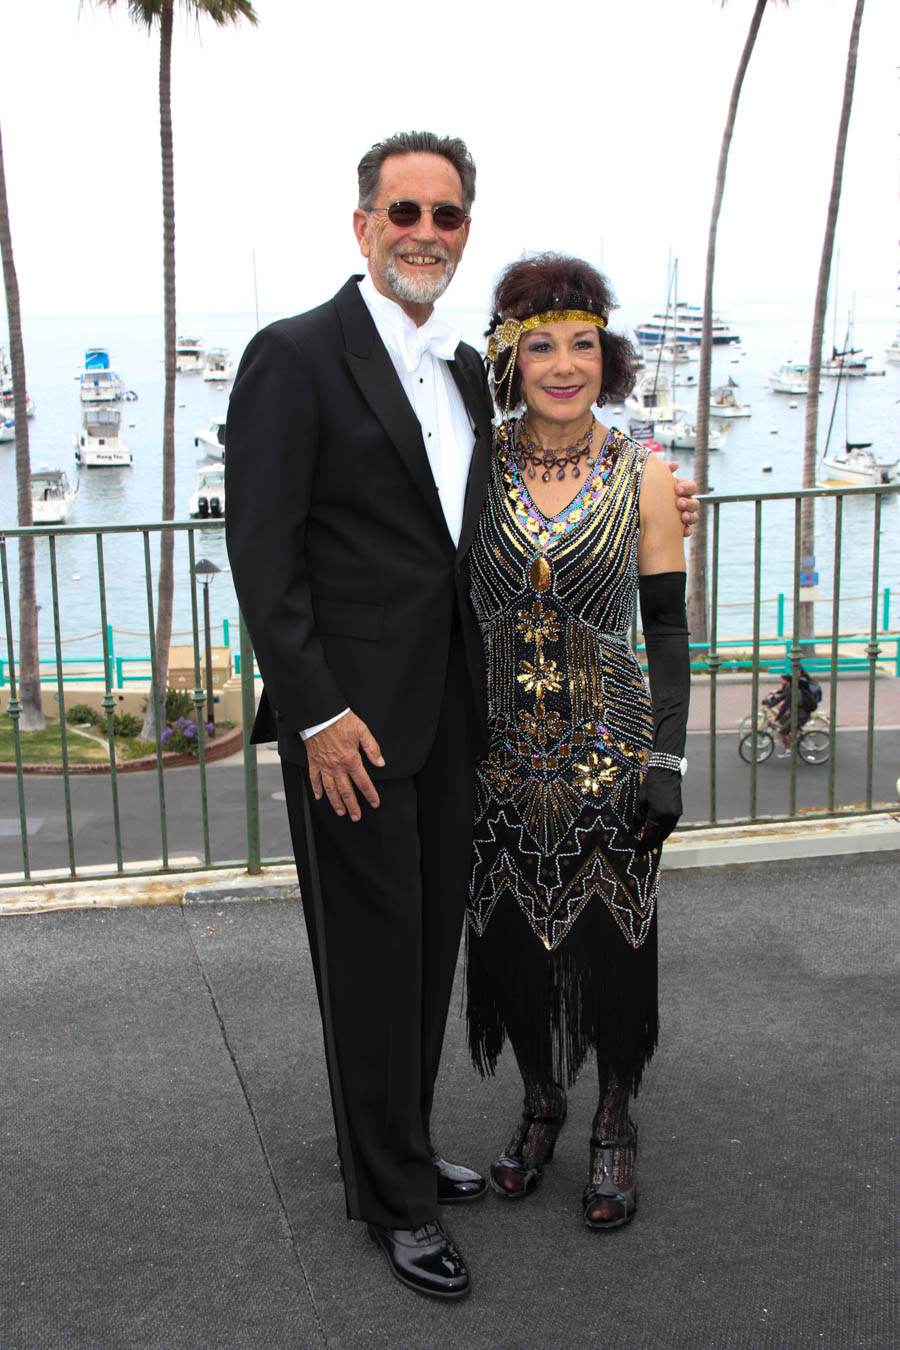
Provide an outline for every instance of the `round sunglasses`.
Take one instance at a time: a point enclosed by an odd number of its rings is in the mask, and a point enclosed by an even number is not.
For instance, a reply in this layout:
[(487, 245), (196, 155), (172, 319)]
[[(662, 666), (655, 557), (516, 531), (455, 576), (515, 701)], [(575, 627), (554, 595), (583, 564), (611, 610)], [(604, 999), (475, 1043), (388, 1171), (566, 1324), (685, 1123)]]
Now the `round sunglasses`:
[(424, 208), (414, 201), (400, 200), (385, 206), (369, 208), (373, 211), (385, 211), (392, 224), (401, 228), (408, 228), (418, 223), (424, 211), (431, 213), (434, 227), (447, 231), (454, 231), (460, 228), (469, 217), (463, 208), (449, 203), (439, 204), (431, 208)]

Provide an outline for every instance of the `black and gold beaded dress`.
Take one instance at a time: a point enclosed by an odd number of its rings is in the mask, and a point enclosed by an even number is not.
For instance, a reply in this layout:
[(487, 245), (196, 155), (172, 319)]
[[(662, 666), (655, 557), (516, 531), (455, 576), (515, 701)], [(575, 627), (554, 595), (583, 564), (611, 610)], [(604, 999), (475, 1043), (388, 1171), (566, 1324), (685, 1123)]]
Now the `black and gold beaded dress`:
[(491, 748), (478, 767), (467, 954), (468, 1030), (472, 1055), (481, 1072), (492, 1072), (508, 1032), (518, 1053), (542, 1081), (572, 1082), (587, 1053), (595, 1047), (636, 1088), (658, 1037), (655, 914), (658, 856), (637, 853), (628, 827), (653, 737), (648, 689), (629, 643), (637, 587), (638, 497), (647, 451), (613, 427), (573, 502), (551, 521), (537, 511), (509, 445), (513, 434), (504, 426), (496, 432), (492, 473), (484, 509), (471, 551), (472, 595), (485, 646)]

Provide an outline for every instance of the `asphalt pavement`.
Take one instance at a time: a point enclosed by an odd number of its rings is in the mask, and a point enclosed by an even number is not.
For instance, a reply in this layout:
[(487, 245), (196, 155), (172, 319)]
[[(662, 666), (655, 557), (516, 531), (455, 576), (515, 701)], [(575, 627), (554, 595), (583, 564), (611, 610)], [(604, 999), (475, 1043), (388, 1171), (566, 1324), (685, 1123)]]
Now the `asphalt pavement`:
[[(634, 1110), (640, 1129), (638, 1214), (618, 1233), (590, 1233), (580, 1221), (594, 1078), (588, 1066), (571, 1096), (568, 1121), (539, 1192), (517, 1204), (494, 1197), (443, 1212), (473, 1271), (473, 1296), (452, 1307), (432, 1303), (398, 1285), (362, 1227), (344, 1219), (313, 980), (298, 900), (226, 902), (216, 889), (167, 906), (54, 912), (0, 917), (0, 998), (3, 1044), (3, 1205), (0, 1220), (0, 1347), (4, 1350), (261, 1350), (365, 1347), (524, 1350), (596, 1346), (619, 1350), (892, 1350), (897, 1343), (898, 1159), (897, 923), (899, 853), (882, 853), (675, 872), (665, 876), (660, 909), (661, 1043)], [(496, 1078), (483, 1083), (468, 1062), (458, 996), (451, 1013), (436, 1112), (436, 1138), (447, 1155), (484, 1169), (504, 1144), (519, 1108), (520, 1089), (508, 1054)]]

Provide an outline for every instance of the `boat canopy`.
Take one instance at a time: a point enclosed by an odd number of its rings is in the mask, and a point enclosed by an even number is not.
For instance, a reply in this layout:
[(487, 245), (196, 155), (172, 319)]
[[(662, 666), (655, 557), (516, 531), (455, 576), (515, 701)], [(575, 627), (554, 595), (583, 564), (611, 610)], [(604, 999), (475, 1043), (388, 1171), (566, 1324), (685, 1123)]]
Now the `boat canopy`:
[(110, 362), (108, 349), (98, 347), (86, 350), (84, 367), (86, 371), (108, 370), (110, 366)]
[(83, 421), (84, 428), (89, 432), (95, 427), (118, 430), (121, 422), (121, 411), (114, 408), (93, 406), (84, 412)]
[(61, 486), (63, 482), (67, 481), (65, 474), (61, 469), (46, 469), (31, 473), (30, 479), (32, 486)]

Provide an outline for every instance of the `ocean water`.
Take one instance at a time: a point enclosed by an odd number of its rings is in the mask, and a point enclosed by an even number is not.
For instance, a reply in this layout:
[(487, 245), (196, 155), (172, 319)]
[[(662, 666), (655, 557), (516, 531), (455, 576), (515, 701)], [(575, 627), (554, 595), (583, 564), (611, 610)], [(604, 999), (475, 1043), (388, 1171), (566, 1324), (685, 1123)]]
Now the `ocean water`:
[[(151, 522), (159, 519), (161, 503), (162, 323), (159, 316), (34, 318), (24, 322), (28, 384), (37, 412), (29, 422), (32, 467), (61, 467), (80, 484), (70, 524), (83, 526)], [(811, 304), (754, 300), (722, 306), (724, 316), (741, 336), (741, 347), (715, 349), (713, 383), (736, 379), (753, 416), (730, 424), (724, 450), (710, 454), (710, 487), (721, 493), (792, 490), (801, 484), (805, 402), (770, 392), (765, 378), (782, 360), (806, 360)], [(850, 440), (871, 440), (880, 458), (896, 458), (900, 451), (900, 365), (884, 365), (883, 352), (900, 322), (892, 294), (856, 304), (854, 345), (873, 355), (872, 367), (886, 368), (886, 376), (844, 382), (835, 419), (832, 449), (843, 445), (846, 418)], [(112, 363), (139, 400), (122, 404), (122, 437), (133, 453), (133, 468), (78, 470), (72, 442), (82, 423), (77, 377), (87, 346), (108, 346)], [(57, 552), (64, 657), (96, 657), (101, 654), (95, 535), (58, 539)], [(114, 626), (116, 655), (145, 656), (149, 650), (144, 556), (141, 536), (110, 536), (105, 543), (108, 621)], [(743, 635), (751, 628), (753, 508), (738, 505), (722, 509), (720, 580), (720, 635)], [(176, 399), (176, 517), (185, 520), (200, 452), (194, 445), (195, 432), (226, 410), (229, 387), (207, 384), (197, 375), (178, 376)], [(841, 629), (865, 628), (869, 622), (873, 545), (872, 502), (848, 501), (844, 510)], [(778, 592), (786, 593), (789, 625), (793, 559), (793, 506), (776, 502), (763, 511), (763, 629), (774, 630)], [(222, 620), (230, 621), (235, 643), (237, 612), (221, 528), (203, 528), (196, 534), (196, 557), (207, 557), (224, 570), (212, 583), (210, 599), (215, 644), (222, 640)], [(178, 331), (202, 336), (208, 346), (226, 346), (236, 361), (256, 327), (254, 315), (187, 315)], [(878, 588), (890, 587), (892, 626), (900, 626), (900, 499), (885, 501), (880, 538), (881, 559)], [(176, 606), (173, 642), (189, 642), (191, 626), (190, 583), (186, 536), (176, 534)], [(832, 583), (833, 507), (822, 503), (817, 512), (816, 556), (821, 597), (830, 597)], [(14, 444), (0, 442), (0, 529), (16, 524)], [(37, 549), (42, 656), (53, 658), (48, 547), (42, 540)], [(482, 346), (483, 315), (445, 307), (444, 312), (473, 344)], [(658, 307), (653, 302), (622, 309), (612, 326), (627, 329)], [(820, 406), (820, 448), (830, 416), (835, 381), (825, 378)], [(823, 598), (817, 606), (817, 627), (828, 628), (831, 605)], [(696, 400), (689, 381), (676, 390), (676, 400), (692, 407)], [(603, 410), (606, 421), (627, 428), (627, 415), (613, 407)], [(697, 362), (678, 367), (677, 380), (696, 379)], [(690, 475), (692, 454), (678, 452), (683, 471)], [(8, 544), (13, 580), (17, 550)], [(0, 658), (6, 655), (5, 624), (3, 630)], [(14, 628), (18, 594), (13, 592)]]

